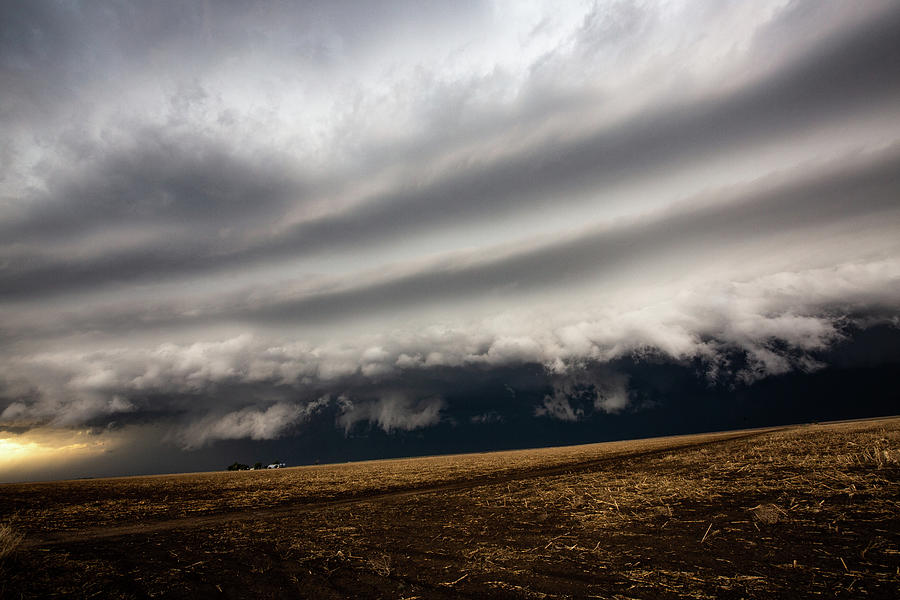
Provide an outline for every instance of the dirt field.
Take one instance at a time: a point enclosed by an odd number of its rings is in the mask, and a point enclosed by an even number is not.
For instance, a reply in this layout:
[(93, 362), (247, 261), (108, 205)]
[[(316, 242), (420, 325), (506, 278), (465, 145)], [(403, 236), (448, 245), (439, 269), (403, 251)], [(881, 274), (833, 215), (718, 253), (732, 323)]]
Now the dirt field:
[(799, 598), (900, 598), (900, 418), (538, 450), (256, 471), (25, 484), (0, 485), (0, 598), (298, 597), (305, 598)]

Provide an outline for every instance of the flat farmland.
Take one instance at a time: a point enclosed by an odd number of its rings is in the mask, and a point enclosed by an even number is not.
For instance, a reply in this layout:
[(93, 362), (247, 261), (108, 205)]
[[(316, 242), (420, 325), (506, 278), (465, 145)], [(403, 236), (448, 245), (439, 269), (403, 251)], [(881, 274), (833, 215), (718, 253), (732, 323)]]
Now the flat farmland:
[(340, 464), (261, 471), (230, 472), (0, 485), (0, 565), (1, 598), (216, 598), (698, 598), (900, 598), (900, 418), (891, 418), (521, 451)]

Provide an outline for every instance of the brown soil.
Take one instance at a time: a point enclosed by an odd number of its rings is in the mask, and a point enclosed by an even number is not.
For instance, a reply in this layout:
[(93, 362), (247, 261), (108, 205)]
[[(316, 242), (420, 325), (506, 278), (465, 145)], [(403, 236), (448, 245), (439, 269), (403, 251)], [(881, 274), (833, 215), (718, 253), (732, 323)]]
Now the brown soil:
[(340, 598), (695, 598), (900, 597), (900, 419), (519, 452), (378, 462), (284, 470), (280, 473), (232, 473), (0, 486), (0, 521), (26, 535), (19, 550), (0, 564), (0, 597), (227, 598), (263, 597)]

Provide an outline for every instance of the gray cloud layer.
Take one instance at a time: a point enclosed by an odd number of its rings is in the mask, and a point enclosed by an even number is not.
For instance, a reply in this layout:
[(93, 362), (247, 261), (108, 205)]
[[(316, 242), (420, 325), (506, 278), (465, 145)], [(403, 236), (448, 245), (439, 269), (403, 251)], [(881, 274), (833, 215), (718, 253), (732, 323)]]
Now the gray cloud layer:
[(629, 407), (628, 378), (608, 369), (584, 381), (584, 366), (652, 352), (669, 360), (701, 359), (711, 379), (729, 370), (728, 353), (741, 352), (748, 360), (730, 376), (747, 383), (775, 373), (817, 368), (810, 354), (840, 339), (842, 325), (866, 315), (890, 320), (900, 299), (900, 75), (900, 11), (895, 3), (770, 2), (598, 3), (591, 7), (525, 7), (475, 2), (463, 5), (309, 3), (285, 8), (242, 4), (123, 3), (104, 8), (90, 3), (2, 3), (0, 19), (0, 125), (8, 134), (0, 153), (0, 422), (20, 427), (150, 420), (171, 425), (171, 439), (188, 448), (226, 439), (268, 439), (295, 431), (328, 406), (347, 433), (365, 424), (395, 433), (440, 423), (447, 406), (441, 390), (411, 385), (409, 376), (447, 367), (487, 369), (535, 363), (559, 377), (558, 390), (533, 409), (537, 417), (581, 419), (567, 399), (587, 383), (594, 390), (593, 411), (613, 414)]
[[(291, 161), (274, 155), (241, 158), (239, 148), (222, 148), (223, 139), (195, 140), (161, 131), (142, 129), (131, 134), (126, 145), (103, 145), (88, 152), (99, 157), (84, 164), (82, 172), (49, 180), (48, 191), (26, 201), (26, 213), (7, 222), (3, 232), (11, 250), (0, 275), (0, 292), (8, 296), (116, 282), (217, 268), (348, 245), (355, 248), (390, 237), (445, 225), (499, 217), (562, 198), (717, 154), (800, 133), (847, 114), (896, 104), (900, 91), (893, 58), (900, 53), (900, 10), (831, 40), (766, 76), (728, 93), (652, 107), (637, 115), (573, 140), (544, 141), (496, 161), (470, 157), (464, 170), (458, 165), (434, 181), (402, 181), (355, 206), (270, 232), (284, 216), (287, 204), (303, 203), (312, 192), (300, 181), (290, 181)], [(110, 253), (72, 256), (71, 250), (48, 254), (40, 245), (31, 253), (29, 240), (45, 241), (49, 237), (89, 237), (93, 231), (133, 227), (135, 219), (167, 228), (148, 243)]]
[[(133, 330), (176, 325), (214, 323), (223, 319), (282, 324), (340, 320), (359, 313), (373, 314), (426, 303), (434, 304), (505, 292), (518, 294), (567, 286), (575, 289), (582, 280), (603, 282), (630, 268), (654, 268), (654, 278), (661, 269), (683, 274), (707, 263), (702, 256), (707, 248), (716, 248), (722, 254), (746, 247), (785, 243), (784, 236), (789, 235), (794, 246), (819, 237), (826, 226), (832, 228), (831, 235), (854, 233), (864, 221), (871, 230), (889, 236), (900, 227), (897, 192), (900, 187), (900, 151), (894, 146), (883, 153), (819, 166), (811, 172), (765, 179), (751, 186), (723, 191), (624, 224), (604, 225), (540, 241), (535, 247), (506, 247), (453, 256), (403, 269), (357, 274), (341, 279), (332, 279), (293, 289), (282, 287), (256, 289), (212, 301), (204, 307), (193, 305), (189, 314), (180, 313), (178, 305), (162, 305), (151, 311), (145, 306), (116, 313), (106, 305), (67, 325), (77, 329)], [(36, 333), (41, 329), (29, 323), (26, 332)], [(1, 322), (14, 334), (15, 325)]]

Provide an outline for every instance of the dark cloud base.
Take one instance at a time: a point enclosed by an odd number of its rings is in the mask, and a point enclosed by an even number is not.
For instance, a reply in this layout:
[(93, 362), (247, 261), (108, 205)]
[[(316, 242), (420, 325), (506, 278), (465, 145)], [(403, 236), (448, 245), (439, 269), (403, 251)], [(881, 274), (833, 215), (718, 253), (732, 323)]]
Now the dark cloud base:
[[(595, 367), (629, 376), (630, 403), (622, 412), (611, 414), (592, 409), (590, 386), (577, 387), (569, 399), (574, 409), (582, 408), (584, 416), (576, 421), (565, 421), (535, 414), (558, 382), (539, 365), (489, 369), (442, 369), (430, 371), (417, 383), (420, 390), (441, 391), (445, 404), (439, 424), (411, 431), (386, 432), (373, 423), (358, 424), (347, 433), (336, 424), (341, 409), (333, 403), (285, 437), (271, 441), (221, 440), (193, 451), (179, 450), (174, 444), (163, 443), (152, 453), (121, 448), (76, 471), (74, 476), (104, 476), (218, 470), (236, 460), (247, 463), (279, 459), (294, 465), (554, 446), (809, 422), (896, 415), (900, 406), (900, 329), (890, 326), (877, 326), (866, 329), (848, 329), (846, 339), (814, 357), (829, 366), (813, 372), (794, 371), (747, 384), (732, 379), (710, 382), (700, 362), (675, 363), (647, 358), (626, 358)], [(731, 355), (732, 367), (741, 368), (741, 354)]]
[[(335, 436), (327, 427), (308, 427), (322, 437), (279, 440), (262, 444), (291, 459), (293, 464), (483, 451), (563, 445), (796, 423), (869, 417), (897, 413), (900, 402), (900, 330), (888, 326), (855, 332), (853, 336), (820, 357), (834, 365), (812, 373), (796, 372), (770, 377), (750, 385), (731, 382), (712, 384), (703, 376), (702, 365), (696, 363), (680, 364), (623, 359), (610, 366), (630, 376), (632, 404), (620, 414), (597, 413), (584, 401), (585, 419), (573, 422), (535, 416), (535, 409), (553, 389), (553, 381), (538, 365), (456, 376), (452, 380), (460, 384), (446, 395), (445, 421), (433, 428), (387, 434), (376, 427), (354, 430), (347, 439)], [(502, 420), (498, 422), (472, 423), (471, 418), (494, 411)]]

